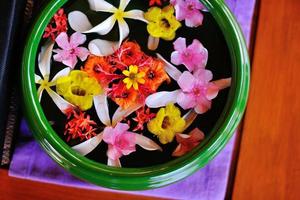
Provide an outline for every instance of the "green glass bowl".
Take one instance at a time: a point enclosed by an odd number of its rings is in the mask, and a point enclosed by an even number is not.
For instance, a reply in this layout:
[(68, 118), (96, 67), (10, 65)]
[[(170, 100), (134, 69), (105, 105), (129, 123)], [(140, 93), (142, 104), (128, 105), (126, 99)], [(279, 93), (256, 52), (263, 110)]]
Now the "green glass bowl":
[(38, 47), (44, 31), (48, 23), (57, 10), (69, 1), (67, 0), (51, 0), (40, 14), (32, 30), (26, 45), (23, 58), (22, 75), (22, 88), (25, 107), (25, 114), (30, 127), (33, 132), (35, 137), (47, 153), (60, 165), (72, 174), (80, 178), (105, 187), (122, 190), (138, 190), (151, 189), (164, 186), (185, 178), (204, 166), (218, 154), (226, 144), (233, 134), (242, 117), (246, 104), (249, 89), (250, 69), (246, 45), (239, 27), (231, 12), (222, 0), (201, 0), (215, 19), (223, 33), (230, 53), (232, 66), (232, 83), (225, 108), (215, 125), (210, 136), (200, 145), (192, 151), (185, 155), (169, 162), (151, 167), (137, 168), (118, 168), (110, 167), (86, 158), (77, 153), (68, 146), (55, 132), (49, 123), (38, 100), (34, 77)]

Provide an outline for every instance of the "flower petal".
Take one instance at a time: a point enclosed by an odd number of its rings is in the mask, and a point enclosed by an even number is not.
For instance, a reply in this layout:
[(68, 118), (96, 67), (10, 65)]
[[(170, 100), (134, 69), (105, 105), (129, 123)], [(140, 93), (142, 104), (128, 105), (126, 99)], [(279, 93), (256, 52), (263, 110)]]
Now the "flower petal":
[(174, 49), (177, 51), (181, 52), (185, 50), (186, 48), (186, 39), (181, 37), (180, 37), (173, 43), (174, 45)]
[(108, 105), (107, 96), (104, 94), (100, 94), (102, 95), (95, 96), (94, 99), (94, 105), (98, 116), (100, 120), (104, 125), (109, 126), (111, 125), (111, 121), (110, 119)]
[(212, 100), (213, 99), (217, 96), (219, 91), (219, 87), (215, 85), (212, 83), (210, 84), (209, 85), (206, 92), (206, 97), (208, 100)]
[(154, 151), (156, 150), (163, 151), (161, 147), (152, 140), (140, 134), (135, 134), (134, 132), (136, 139), (136, 144), (140, 146), (144, 149), (150, 151)]
[(122, 41), (127, 37), (129, 33), (129, 29), (128, 25), (124, 19), (122, 20), (118, 20), (119, 32), (120, 37), (119, 42), (119, 46), (121, 46)]
[(112, 160), (118, 160), (121, 156), (122, 158), (122, 153), (119, 149), (114, 146), (109, 144), (108, 147), (107, 153), (106, 153), (108, 158), (110, 158)]
[(156, 53), (157, 57), (163, 61), (165, 65), (164, 68), (165, 70), (169, 75), (170, 76), (175, 80), (178, 81), (178, 80), (182, 73), (174, 66), (166, 60), (158, 53), (157, 54)]
[(101, 142), (103, 137), (103, 133), (101, 133), (97, 135), (88, 140), (86, 140), (86, 141), (72, 147), (72, 149), (85, 156), (86, 155), (95, 149)]
[(37, 91), (39, 102), (41, 102), (41, 100), (44, 89), (42, 86), (40, 86)]
[(91, 10), (104, 12), (113, 12), (118, 8), (116, 8), (112, 5), (106, 1), (102, 0), (88, 0), (90, 7)]
[(110, 166), (117, 167), (121, 167), (121, 164), (119, 159), (115, 160), (113, 160), (109, 158), (108, 159), (107, 165)]
[(146, 105), (150, 108), (157, 108), (165, 106), (170, 103), (176, 103), (178, 94), (180, 93), (180, 90), (174, 90), (176, 91), (169, 92), (165, 91), (159, 92), (149, 95), (146, 99)]
[(85, 14), (79, 11), (72, 11), (74, 12), (70, 12), (68, 16), (68, 20), (71, 27), (74, 31), (81, 32), (81, 33), (91, 29), (93, 27), (89, 20)]
[(120, 0), (119, 9), (122, 11), (124, 11), (129, 3), (131, 1), (129, 0)]
[(118, 48), (118, 42), (116, 42), (105, 40), (99, 39), (95, 39), (90, 42), (88, 47), (91, 54), (98, 56), (108, 56), (114, 53)]
[(35, 76), (35, 83), (40, 83), (38, 82), (42, 80), (42, 78), (38, 75), (34, 74)]
[(58, 78), (65, 76), (68, 76), (70, 72), (70, 68), (68, 67), (67, 67), (63, 69), (57, 73), (54, 77), (51, 82), (55, 82)]
[(202, 114), (209, 110), (211, 107), (211, 102), (207, 100), (208, 101), (203, 102), (202, 100), (202, 103), (198, 104), (195, 108), (195, 112), (199, 114)]
[(225, 78), (227, 79), (222, 79), (211, 82), (216, 85), (220, 90), (223, 89), (224, 89), (231, 86), (231, 78)]
[(184, 110), (189, 109), (195, 107), (197, 103), (196, 100), (196, 99), (193, 94), (190, 93), (186, 93), (180, 92), (177, 97), (177, 101), (176, 101)]
[(65, 114), (67, 110), (75, 106), (73, 106), (73, 105), (68, 102), (55, 92), (51, 89), (50, 88), (46, 89), (46, 90), (58, 108)]
[(70, 38), (70, 44), (72, 48), (78, 47), (79, 45), (83, 44), (86, 40), (86, 35), (80, 33), (80, 32), (76, 32), (72, 34)]
[(184, 130), (188, 128), (194, 121), (197, 117), (199, 115), (193, 110), (195, 109), (192, 109), (186, 113), (183, 117), (183, 118), (185, 121), (186, 122)]
[(87, 48), (83, 47), (78, 47), (75, 49), (76, 51), (77, 58), (78, 56), (81, 61), (85, 61), (87, 58), (89, 54), (89, 50)]
[(143, 106), (142, 104), (136, 104), (132, 106), (131, 106), (126, 109), (124, 109), (121, 107), (118, 108), (115, 112), (112, 119), (112, 124), (113, 126), (117, 124), (117, 123), (121, 121), (126, 117), (134, 112)]
[(63, 49), (66, 50), (68, 50), (72, 48), (69, 42), (69, 38), (66, 32), (63, 32), (61, 33), (57, 36), (55, 40), (58, 46)]
[(192, 90), (194, 87), (194, 82), (196, 81), (193, 75), (188, 71), (184, 71), (181, 76), (180, 76), (178, 80), (178, 84), (180, 87), (184, 92), (188, 92), (192, 91)]
[(150, 35), (149, 34), (148, 41), (147, 45), (148, 49), (153, 51), (157, 49), (159, 44), (160, 38), (154, 37)]
[(55, 42), (49, 41), (41, 48), (41, 51), (38, 58), (38, 66), (41, 73), (44, 79), (47, 75), (51, 74), (50, 73), (50, 68), (52, 53), (53, 47)]
[(97, 33), (101, 35), (105, 35), (111, 31), (116, 21), (116, 18), (112, 15), (101, 23), (94, 27), (84, 32), (85, 33)]
[(148, 22), (144, 17), (144, 12), (140, 10), (132, 10), (125, 12), (125, 17), (123, 18), (135, 19), (133, 20), (138, 20), (148, 23)]

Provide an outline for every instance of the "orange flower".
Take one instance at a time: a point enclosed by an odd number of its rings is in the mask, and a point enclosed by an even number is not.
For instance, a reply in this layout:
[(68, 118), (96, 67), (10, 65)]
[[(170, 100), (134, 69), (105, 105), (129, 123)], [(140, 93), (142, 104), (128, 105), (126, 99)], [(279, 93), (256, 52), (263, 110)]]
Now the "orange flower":
[(140, 47), (136, 42), (126, 41), (125, 41), (116, 53), (117, 57), (124, 65), (128, 66), (132, 65), (136, 65), (140, 63), (144, 57), (144, 53), (142, 52)]
[(87, 60), (83, 69), (83, 70), (89, 74), (89, 76), (95, 77), (97, 79), (101, 86), (105, 88), (110, 82), (114, 80), (122, 77), (122, 76), (115, 74), (113, 74), (116, 69), (110, 62), (108, 57), (102, 57), (91, 55)]
[(170, 82), (170, 78), (169, 77), (165, 71), (163, 67), (163, 63), (161, 61), (154, 59), (152, 59), (152, 63), (151, 61), (149, 67), (145, 67), (141, 70), (145, 72), (145, 74), (146, 74), (144, 78), (145, 80), (145, 87), (147, 87), (151, 88), (152, 91), (156, 91), (161, 84), (165, 81)]
[(121, 107), (125, 109), (137, 103), (138, 91), (133, 89), (134, 88), (127, 89), (125, 84), (124, 83), (120, 81), (118, 84), (113, 85), (110, 95), (113, 101), (114, 101)]

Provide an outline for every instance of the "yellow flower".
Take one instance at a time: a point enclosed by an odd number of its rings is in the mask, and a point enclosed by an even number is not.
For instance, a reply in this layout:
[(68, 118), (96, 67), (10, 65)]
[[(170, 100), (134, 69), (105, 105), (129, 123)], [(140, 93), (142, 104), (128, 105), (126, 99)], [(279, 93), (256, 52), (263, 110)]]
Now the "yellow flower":
[(122, 73), (126, 76), (128, 76), (122, 81), (126, 84), (126, 88), (129, 89), (133, 86), (134, 89), (137, 90), (138, 90), (138, 84), (144, 84), (145, 82), (144, 75), (145, 77), (145, 72), (138, 72), (138, 66), (134, 65), (130, 65), (129, 68), (129, 70), (123, 70)]
[(149, 21), (148, 26), (147, 24), (147, 29), (150, 35), (156, 38), (161, 38), (165, 40), (172, 40), (174, 39), (176, 35), (175, 33), (178, 28), (182, 26), (181, 25), (174, 15), (174, 10), (173, 6), (167, 6), (162, 9), (157, 7), (151, 7), (145, 14), (145, 19)]
[(161, 143), (164, 144), (168, 143), (173, 141), (174, 137), (177, 133), (183, 132), (186, 124), (185, 120), (181, 117), (181, 113), (179, 109), (173, 104), (168, 104), (165, 108), (161, 108), (158, 112), (155, 118), (150, 121), (147, 126), (149, 131), (154, 134), (158, 136)]
[(56, 87), (57, 93), (61, 95), (69, 102), (77, 106), (83, 111), (90, 109), (92, 107), (93, 99), (94, 96), (100, 94), (102, 91), (102, 89), (98, 82), (95, 78), (91, 77), (89, 77), (87, 73), (79, 70), (72, 70), (69, 75), (59, 78), (56, 83)]

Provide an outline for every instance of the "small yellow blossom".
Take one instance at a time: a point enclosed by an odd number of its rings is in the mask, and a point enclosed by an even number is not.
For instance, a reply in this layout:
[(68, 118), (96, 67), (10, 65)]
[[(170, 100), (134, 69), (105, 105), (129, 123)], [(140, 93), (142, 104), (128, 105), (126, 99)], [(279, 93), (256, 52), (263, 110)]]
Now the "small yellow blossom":
[(161, 143), (164, 144), (171, 142), (172, 142), (176, 133), (180, 133), (184, 131), (185, 125), (186, 124), (185, 120), (181, 117), (181, 113), (179, 109), (173, 104), (168, 104), (165, 108), (161, 108), (158, 112), (155, 118), (150, 121), (147, 126), (149, 131), (154, 134), (157, 135)]
[(89, 77), (87, 73), (79, 70), (72, 70), (69, 75), (59, 78), (56, 83), (56, 87), (57, 93), (61, 95), (69, 102), (77, 106), (83, 111), (90, 109), (92, 106), (93, 101), (93, 97), (101, 93), (102, 89), (98, 82), (95, 78), (91, 77)]
[(123, 70), (122, 73), (126, 76), (128, 76), (122, 81), (126, 84), (126, 88), (129, 89), (133, 86), (134, 89), (137, 90), (138, 90), (138, 84), (144, 84), (145, 82), (144, 76), (145, 78), (145, 72), (138, 72), (138, 66), (134, 65), (130, 65), (129, 68), (129, 70)]
[(181, 25), (174, 15), (174, 7), (170, 5), (163, 8), (163, 9), (156, 7), (151, 7), (145, 14), (145, 19), (149, 21), (147, 28), (148, 31), (151, 36), (157, 38), (161, 38), (165, 40), (172, 40), (174, 39), (176, 35), (176, 31)]

